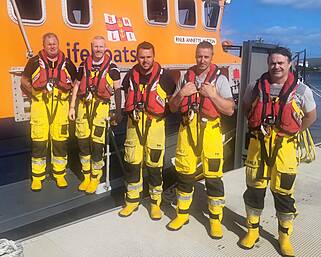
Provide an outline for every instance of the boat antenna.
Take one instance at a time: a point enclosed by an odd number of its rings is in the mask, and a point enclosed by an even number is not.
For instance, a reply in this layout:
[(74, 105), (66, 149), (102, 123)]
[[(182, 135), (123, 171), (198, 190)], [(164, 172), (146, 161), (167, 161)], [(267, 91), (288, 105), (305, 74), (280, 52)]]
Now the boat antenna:
[(27, 57), (29, 60), (32, 56), (33, 58), (33, 52), (30, 45), (26, 32), (24, 28), (24, 27), (21, 16), (19, 11), (15, 0), (10, 0), (11, 3), (15, 13), (19, 27), (20, 30), (24, 40), (25, 44), (27, 48)]

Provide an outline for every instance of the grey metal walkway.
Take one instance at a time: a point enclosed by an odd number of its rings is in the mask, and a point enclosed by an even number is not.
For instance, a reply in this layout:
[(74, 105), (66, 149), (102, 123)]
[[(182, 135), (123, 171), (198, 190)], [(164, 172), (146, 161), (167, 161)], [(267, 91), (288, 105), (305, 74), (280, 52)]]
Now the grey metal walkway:
[[(130, 218), (120, 218), (117, 214), (118, 208), (54, 230), (23, 240), (24, 251), (25, 257), (74, 257), (137, 256), (266, 256), (279, 256), (277, 242), (277, 221), (275, 215), (273, 199), (268, 191), (264, 210), (261, 221), (262, 228), (260, 232), (261, 238), (257, 245), (251, 250), (246, 251), (237, 246), (237, 242), (245, 233), (245, 213), (242, 197), (245, 187), (244, 169), (239, 169), (226, 173), (224, 178), (227, 202), (224, 214), (224, 237), (220, 240), (213, 240), (208, 235), (209, 227), (208, 223), (205, 191), (202, 183), (197, 183), (192, 206), (190, 223), (177, 232), (168, 231), (165, 226), (175, 214), (175, 210), (168, 201), (163, 204), (164, 218), (159, 221), (152, 221), (148, 214), (148, 200), (144, 201), (143, 205)], [(294, 233), (292, 239), (296, 252), (296, 256), (312, 257), (321, 256), (321, 149), (317, 148), (317, 160), (309, 164), (300, 164), (295, 194), (299, 215), (295, 221)], [(173, 192), (167, 192), (165, 196), (169, 199), (173, 196)]]

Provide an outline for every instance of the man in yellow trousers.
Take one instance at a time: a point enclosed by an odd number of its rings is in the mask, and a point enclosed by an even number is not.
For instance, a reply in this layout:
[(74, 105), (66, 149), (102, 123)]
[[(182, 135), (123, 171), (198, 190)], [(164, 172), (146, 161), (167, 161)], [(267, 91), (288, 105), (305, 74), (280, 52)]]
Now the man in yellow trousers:
[(266, 191), (269, 181), (274, 200), (278, 222), (279, 246), (283, 256), (294, 256), (294, 251), (290, 239), (293, 229), (293, 221), (297, 213), (293, 196), (295, 179), (298, 165), (296, 156), (297, 146), (297, 133), (306, 129), (316, 120), (316, 105), (314, 101), (312, 91), (304, 84), (299, 81), (295, 74), (290, 71), (291, 65), (291, 53), (287, 48), (278, 47), (270, 51), (267, 59), (268, 71), (259, 78), (256, 83), (247, 87), (244, 98), (245, 109), (248, 114), (248, 123), (250, 135), (250, 140), (246, 162), (246, 179), (247, 189), (243, 196), (246, 208), (248, 233), (239, 243), (242, 248), (251, 249), (259, 239), (259, 228), (260, 216), (263, 210)]
[(166, 70), (162, 69), (160, 65), (154, 60), (155, 56), (155, 50), (153, 45), (148, 42), (143, 42), (137, 46), (137, 63), (126, 75), (122, 83), (126, 96), (125, 109), (128, 115), (127, 130), (126, 134), (124, 159), (125, 163), (125, 179), (127, 186), (127, 190), (125, 198), (125, 207), (118, 213), (122, 217), (128, 217), (137, 209), (141, 199), (141, 193), (143, 189), (142, 167), (145, 162), (148, 177), (149, 191), (151, 199), (150, 212), (150, 217), (154, 220), (161, 219), (162, 215), (160, 207), (163, 188), (162, 171), (165, 146), (165, 117), (167, 113), (167, 100), (173, 93), (175, 89), (175, 83)]
[[(106, 42), (104, 37), (100, 36), (95, 36), (91, 43), (92, 53), (80, 66), (78, 70), (78, 80), (75, 84), (69, 112), (69, 118), (76, 121), (76, 135), (80, 152), (79, 156), (82, 167), (83, 180), (78, 189), (89, 194), (95, 193), (103, 173), (102, 169), (104, 165), (103, 156), (105, 144), (106, 122), (109, 117), (110, 103), (111, 98), (114, 94), (116, 107), (115, 117), (119, 122), (121, 115), (120, 72), (117, 66), (111, 61), (111, 57), (106, 52)], [(78, 105), (76, 106), (76, 100), (78, 96)], [(77, 107), (77, 114), (74, 108)]]
[(35, 56), (29, 60), (22, 74), (21, 83), (22, 88), (27, 91), (32, 95), (31, 110), (31, 118), (30, 122), (31, 126), (32, 152), (32, 180), (31, 189), (39, 192), (42, 188), (42, 182), (46, 177), (46, 164), (47, 150), (50, 140), (51, 146), (51, 160), (53, 168), (52, 172), (57, 184), (58, 188), (64, 188), (68, 185), (65, 179), (67, 162), (67, 141), (69, 136), (68, 125), (69, 95), (73, 85), (77, 73), (76, 68), (72, 62), (59, 50), (59, 41), (57, 35), (53, 33), (46, 33), (43, 37), (43, 49)]
[(194, 187), (194, 178), (198, 160), (201, 159), (203, 167), (203, 172), (207, 189), (210, 229), (210, 234), (212, 238), (220, 239), (224, 235), (221, 224), (223, 216), (223, 208), (225, 203), (224, 192), (224, 188), (222, 179), (223, 173), (223, 144), (220, 119), (221, 114), (232, 115), (234, 111), (234, 103), (228, 80), (224, 75), (220, 74), (220, 70), (216, 65), (211, 63), (213, 56), (213, 46), (208, 42), (203, 41), (197, 45), (195, 57), (196, 59), (196, 65), (189, 68), (181, 82), (178, 86), (169, 104), (172, 112), (179, 110), (182, 115), (182, 121), (179, 129), (175, 165), (178, 180), (177, 193), (177, 216), (166, 226), (170, 230), (178, 230), (189, 221), (189, 209), (192, 202)]

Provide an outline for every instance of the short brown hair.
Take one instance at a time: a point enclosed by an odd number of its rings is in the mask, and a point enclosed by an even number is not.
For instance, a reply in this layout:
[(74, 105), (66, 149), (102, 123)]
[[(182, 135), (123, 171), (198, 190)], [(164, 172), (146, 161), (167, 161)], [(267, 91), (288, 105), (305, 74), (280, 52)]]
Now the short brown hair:
[(92, 46), (94, 41), (97, 40), (103, 40), (106, 47), (106, 40), (103, 36), (99, 35), (96, 36), (92, 38), (94, 39), (92, 39), (90, 45), (91, 43), (91, 48)]
[(287, 48), (286, 47), (282, 47), (278, 46), (279, 47), (273, 48), (269, 51), (268, 57), (268, 61), (271, 56), (271, 55), (275, 54), (279, 54), (284, 56), (287, 57), (289, 63), (290, 63), (292, 59), (292, 55), (291, 51)]
[(155, 55), (155, 51), (154, 46), (149, 42), (145, 41), (141, 43), (137, 46), (136, 54), (137, 53), (138, 55), (138, 51), (141, 49), (152, 49), (154, 55)]
[(51, 38), (52, 37), (56, 38), (56, 39), (59, 45), (59, 40), (57, 35), (56, 34), (52, 32), (47, 32), (49, 33), (45, 33), (42, 38), (43, 46), (44, 44), (44, 43), (47, 38)]
[(207, 49), (211, 49), (213, 53), (213, 45), (209, 42), (207, 41), (203, 41), (201, 42), (197, 45), (196, 51), (197, 50), (201, 48), (204, 49), (204, 48)]

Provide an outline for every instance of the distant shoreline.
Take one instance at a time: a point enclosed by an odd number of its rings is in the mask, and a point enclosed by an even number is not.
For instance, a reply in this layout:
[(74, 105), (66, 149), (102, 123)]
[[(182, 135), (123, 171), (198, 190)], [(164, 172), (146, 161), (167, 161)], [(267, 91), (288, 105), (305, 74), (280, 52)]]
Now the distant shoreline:
[(306, 72), (313, 73), (321, 73), (321, 70), (316, 70), (307, 68), (306, 71)]

